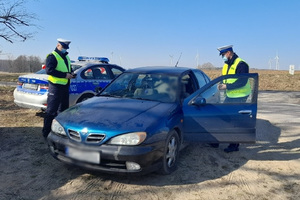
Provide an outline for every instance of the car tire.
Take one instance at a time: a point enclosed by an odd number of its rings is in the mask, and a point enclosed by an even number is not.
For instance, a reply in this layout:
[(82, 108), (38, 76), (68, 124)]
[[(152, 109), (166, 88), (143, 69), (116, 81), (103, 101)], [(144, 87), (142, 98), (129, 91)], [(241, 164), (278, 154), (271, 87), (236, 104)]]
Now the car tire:
[(79, 103), (84, 101), (88, 99), (93, 97), (95, 95), (91, 94), (85, 94), (83, 95), (78, 99), (76, 103)]
[(175, 130), (172, 130), (168, 135), (166, 140), (163, 158), (162, 163), (162, 167), (159, 172), (161, 174), (167, 175), (172, 173), (172, 172), (176, 170), (178, 161), (180, 145), (180, 142), (178, 134)]

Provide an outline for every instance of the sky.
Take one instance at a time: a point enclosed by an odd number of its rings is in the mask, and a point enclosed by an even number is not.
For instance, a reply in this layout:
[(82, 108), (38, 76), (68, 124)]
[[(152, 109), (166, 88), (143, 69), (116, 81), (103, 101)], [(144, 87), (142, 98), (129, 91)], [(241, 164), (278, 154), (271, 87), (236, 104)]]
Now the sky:
[(279, 55), (279, 69), (288, 70), (291, 64), (295, 65), (296, 70), (300, 70), (299, 46), (300, 42), (300, 0), (294, 0), (164, 0), (63, 0), (28, 0), (25, 5), (28, 12), (33, 13), (38, 20), (33, 21), (39, 28), (31, 27), (35, 33), (33, 38), (24, 42), (16, 42), (12, 44), (0, 38), (0, 59), (15, 58), (20, 55), (37, 56), (44, 60), (47, 54), (55, 49), (57, 42), (57, 38), (63, 38), (71, 40), (69, 52), (70, 58), (75, 61), (79, 55), (107, 57), (114, 63), (122, 66), (126, 69), (143, 66), (174, 66), (179, 59), (179, 66), (195, 68), (199, 64), (211, 62), (215, 67), (222, 67), (223, 62), (217, 51), (218, 46), (232, 45), (235, 52), (249, 64), (250, 68), (267, 69), (275, 69), (275, 55)]

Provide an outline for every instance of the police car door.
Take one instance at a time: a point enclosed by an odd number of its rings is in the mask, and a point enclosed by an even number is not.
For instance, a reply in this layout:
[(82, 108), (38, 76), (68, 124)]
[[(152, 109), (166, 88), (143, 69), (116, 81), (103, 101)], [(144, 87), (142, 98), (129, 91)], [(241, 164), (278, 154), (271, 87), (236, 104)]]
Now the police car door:
[[(258, 73), (252, 74), (239, 74), (222, 76), (210, 82), (193, 94), (184, 100), (183, 104), (184, 120), (184, 139), (187, 141), (192, 141), (213, 143), (218, 142), (255, 142), (256, 128), (257, 103), (258, 87)], [(230, 81), (228, 80), (238, 80), (243, 81), (250, 85), (250, 89), (248, 97), (238, 102), (228, 102), (226, 90), (218, 90), (220, 84)]]

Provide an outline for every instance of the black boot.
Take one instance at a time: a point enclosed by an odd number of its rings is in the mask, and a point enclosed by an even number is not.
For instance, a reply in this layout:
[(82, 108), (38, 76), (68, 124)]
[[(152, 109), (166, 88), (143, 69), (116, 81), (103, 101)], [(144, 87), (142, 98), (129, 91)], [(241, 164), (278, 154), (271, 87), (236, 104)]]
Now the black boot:
[(239, 143), (231, 143), (231, 145), (230, 143), (228, 147), (223, 150), (227, 153), (235, 151), (239, 151)]

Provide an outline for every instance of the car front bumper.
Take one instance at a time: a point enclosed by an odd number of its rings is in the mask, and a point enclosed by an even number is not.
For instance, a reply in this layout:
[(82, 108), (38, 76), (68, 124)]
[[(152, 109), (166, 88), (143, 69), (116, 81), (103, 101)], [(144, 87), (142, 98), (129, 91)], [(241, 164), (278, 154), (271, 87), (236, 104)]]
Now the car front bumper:
[[(55, 158), (61, 161), (69, 164), (73, 164), (85, 168), (104, 172), (133, 173), (137, 173), (142, 174), (151, 172), (156, 170), (161, 167), (161, 161), (163, 154), (164, 142), (160, 142), (156, 144), (152, 144), (151, 146), (129, 146), (109, 145), (103, 144), (99, 146), (97, 145), (85, 145), (71, 140), (67, 137), (62, 137), (55, 134), (51, 132), (48, 136), (47, 140), (51, 155)], [(100, 163), (94, 163), (86, 161), (79, 159), (75, 159), (70, 157), (67, 152), (69, 148), (72, 148), (82, 152), (89, 152), (98, 154), (100, 158)], [(132, 163), (140, 165), (140, 169), (128, 169), (128, 163)]]
[(44, 109), (44, 111), (47, 107), (47, 94), (49, 93), (44, 93), (43, 95), (28, 93), (20, 91), (19, 92), (16, 88), (13, 93), (14, 97), (14, 103), (21, 107), (25, 108), (36, 109)]

